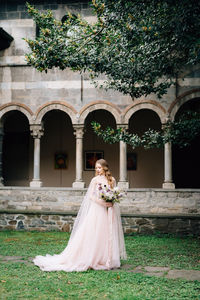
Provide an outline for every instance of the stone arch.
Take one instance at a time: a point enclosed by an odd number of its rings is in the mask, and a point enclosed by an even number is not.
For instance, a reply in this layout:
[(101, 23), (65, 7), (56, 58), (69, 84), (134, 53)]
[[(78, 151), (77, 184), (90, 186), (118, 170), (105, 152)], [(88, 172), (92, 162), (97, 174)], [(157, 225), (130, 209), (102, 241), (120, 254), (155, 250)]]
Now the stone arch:
[(129, 120), (133, 114), (139, 110), (144, 109), (149, 109), (154, 111), (159, 116), (161, 123), (164, 123), (166, 120), (166, 111), (160, 104), (155, 101), (151, 100), (145, 100), (141, 101), (140, 100), (136, 101), (127, 107), (124, 112), (123, 117), (123, 123), (128, 124), (129, 122)]
[(1, 126), (3, 135), (2, 137), (2, 143), (1, 152), (2, 156), (1, 160), (2, 164), (1, 176), (3, 177), (3, 181), (5, 186), (28, 186), (29, 182), (29, 177), (30, 163), (32, 159), (31, 153), (31, 149), (30, 130), (31, 116), (32, 112), (25, 106), (18, 103), (11, 103), (0, 107), (0, 113), (2, 122), (0, 126)]
[(46, 113), (52, 110), (60, 110), (68, 114), (72, 122), (72, 124), (77, 124), (78, 122), (78, 115), (76, 110), (69, 104), (65, 102), (59, 101), (53, 101), (45, 104), (38, 109), (35, 115), (34, 123), (37, 124), (41, 124), (42, 119)]
[(20, 103), (14, 102), (6, 104), (5, 104), (0, 107), (0, 119), (2, 119), (2, 118), (7, 112), (17, 110), (15, 111), (19, 111), (22, 112), (27, 118), (30, 125), (31, 121), (32, 123), (33, 113), (26, 105)]
[(110, 112), (114, 117), (117, 124), (121, 124), (121, 112), (118, 107), (114, 104), (107, 101), (94, 101), (96, 102), (92, 102), (83, 107), (80, 112), (79, 122), (80, 124), (84, 124), (85, 120), (89, 113), (90, 113), (96, 110), (105, 110)]
[(175, 99), (170, 106), (168, 112), (171, 117), (171, 118), (173, 121), (175, 117), (177, 112), (182, 105), (188, 101), (195, 98), (200, 98), (200, 89), (195, 89), (188, 91), (182, 94)]

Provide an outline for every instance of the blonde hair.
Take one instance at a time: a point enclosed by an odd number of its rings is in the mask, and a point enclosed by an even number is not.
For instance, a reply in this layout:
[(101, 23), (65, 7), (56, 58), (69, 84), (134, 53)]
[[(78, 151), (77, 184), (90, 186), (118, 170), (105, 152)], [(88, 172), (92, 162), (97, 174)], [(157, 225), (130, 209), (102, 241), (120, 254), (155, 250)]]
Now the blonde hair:
[[(114, 184), (112, 175), (109, 169), (109, 167), (107, 161), (103, 159), (100, 159), (96, 161), (96, 165), (97, 163), (101, 165), (103, 169), (105, 177), (107, 178), (108, 184), (109, 184), (111, 188), (113, 188), (113, 184)], [(98, 175), (96, 171), (95, 173), (96, 177)]]

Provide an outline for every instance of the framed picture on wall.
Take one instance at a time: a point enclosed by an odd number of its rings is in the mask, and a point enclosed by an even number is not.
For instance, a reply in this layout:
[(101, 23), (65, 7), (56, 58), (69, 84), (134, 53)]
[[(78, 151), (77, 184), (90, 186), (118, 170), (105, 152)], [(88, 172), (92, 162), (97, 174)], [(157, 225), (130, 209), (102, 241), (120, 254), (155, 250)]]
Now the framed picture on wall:
[(137, 168), (137, 154), (135, 153), (127, 153), (127, 170), (136, 170)]
[(95, 170), (95, 164), (97, 160), (104, 158), (104, 152), (102, 151), (85, 151), (84, 162), (84, 170), (90, 171), (91, 170)]
[(55, 169), (67, 169), (68, 165), (68, 159), (67, 154), (63, 153), (55, 153), (55, 158), (54, 163)]

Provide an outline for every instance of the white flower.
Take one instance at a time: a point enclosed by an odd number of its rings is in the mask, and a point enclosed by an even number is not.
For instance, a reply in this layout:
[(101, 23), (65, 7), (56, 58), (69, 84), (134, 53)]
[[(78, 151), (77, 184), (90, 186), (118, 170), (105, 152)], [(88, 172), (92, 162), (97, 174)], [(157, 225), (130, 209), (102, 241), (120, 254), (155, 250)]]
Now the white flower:
[(126, 194), (117, 187), (115, 187), (112, 189), (106, 186), (101, 186), (103, 185), (99, 184), (100, 197), (105, 201), (112, 201), (113, 203), (117, 202), (119, 203), (121, 198)]

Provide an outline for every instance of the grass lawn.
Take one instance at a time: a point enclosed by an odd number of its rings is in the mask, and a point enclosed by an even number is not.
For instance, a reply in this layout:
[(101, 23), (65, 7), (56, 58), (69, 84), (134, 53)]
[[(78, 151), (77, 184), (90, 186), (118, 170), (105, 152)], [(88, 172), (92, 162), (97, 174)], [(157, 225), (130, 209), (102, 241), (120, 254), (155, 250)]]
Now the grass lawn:
[[(0, 299), (100, 299), (135, 300), (158, 299), (162, 300), (167, 299), (200, 299), (200, 282), (196, 281), (195, 282), (178, 279), (174, 280), (161, 277), (147, 276), (130, 272), (124, 269), (112, 271), (95, 271), (64, 273), (66, 272), (43, 272), (37, 267), (30, 263), (14, 262), (1, 262), (0, 267)], [(125, 238), (128, 257), (128, 261), (122, 261), (122, 264), (129, 264), (131, 269), (137, 266), (167, 266), (173, 269), (177, 269), (200, 270), (200, 240), (188, 237), (184, 238), (169, 236), (156, 235), (152, 236), (146, 236), (134, 235)], [(25, 261), (39, 254), (52, 254), (59, 253), (65, 248), (69, 235), (62, 232), (47, 232), (43, 233), (35, 232), (25, 232), (5, 231), (0, 233), (0, 255), (5, 256), (22, 256)]]

